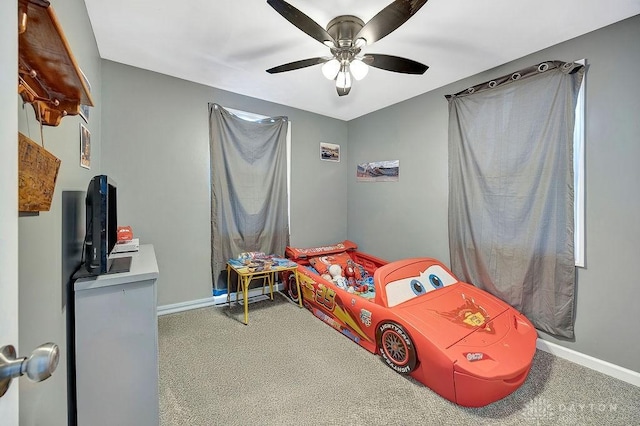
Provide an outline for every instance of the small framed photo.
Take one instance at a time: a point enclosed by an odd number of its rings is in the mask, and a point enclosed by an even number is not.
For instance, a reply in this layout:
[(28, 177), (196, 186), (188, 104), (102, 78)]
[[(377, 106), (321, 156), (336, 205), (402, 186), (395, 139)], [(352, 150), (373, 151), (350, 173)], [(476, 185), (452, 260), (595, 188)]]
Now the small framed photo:
[(91, 157), (91, 151), (90, 132), (84, 124), (80, 123), (80, 164), (82, 168), (90, 169)]
[[(88, 124), (89, 116), (89, 106), (87, 105), (81, 104), (79, 114), (86, 124), (87, 122)], [(81, 76), (85, 84), (88, 91), (91, 92), (91, 85), (88, 79), (82, 70), (80, 70)]]
[(81, 104), (80, 107), (79, 113), (80, 117), (84, 120), (85, 123), (88, 123), (89, 117), (89, 107), (90, 106)]
[(325, 161), (329, 161), (340, 162), (340, 145), (329, 143), (320, 142), (320, 154), (321, 160)]

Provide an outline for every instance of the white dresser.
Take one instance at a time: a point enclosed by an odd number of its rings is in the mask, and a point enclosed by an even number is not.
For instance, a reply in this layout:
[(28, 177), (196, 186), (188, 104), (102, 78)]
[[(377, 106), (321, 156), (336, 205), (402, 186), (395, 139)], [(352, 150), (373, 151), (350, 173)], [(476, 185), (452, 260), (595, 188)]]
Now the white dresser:
[(159, 420), (158, 378), (157, 295), (156, 282), (159, 273), (153, 245), (141, 245), (138, 252), (115, 255), (121, 257), (132, 256), (130, 272), (102, 275), (94, 279), (84, 278), (77, 280), (74, 285), (75, 319), (76, 393), (77, 421), (79, 426), (121, 425), (144, 426), (158, 426)]

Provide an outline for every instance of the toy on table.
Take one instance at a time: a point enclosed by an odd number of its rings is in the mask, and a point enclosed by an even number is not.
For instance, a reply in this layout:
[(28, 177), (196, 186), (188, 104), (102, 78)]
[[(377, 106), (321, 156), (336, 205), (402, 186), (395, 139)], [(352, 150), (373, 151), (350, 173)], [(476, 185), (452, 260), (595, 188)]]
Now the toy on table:
[(117, 241), (131, 241), (133, 238), (133, 232), (131, 226), (118, 226), (117, 229)]
[(277, 260), (275, 260), (273, 255), (262, 253), (264, 252), (244, 252), (239, 255), (237, 259), (243, 264), (247, 267), (250, 272), (256, 272), (269, 271), (273, 267), (279, 266)]

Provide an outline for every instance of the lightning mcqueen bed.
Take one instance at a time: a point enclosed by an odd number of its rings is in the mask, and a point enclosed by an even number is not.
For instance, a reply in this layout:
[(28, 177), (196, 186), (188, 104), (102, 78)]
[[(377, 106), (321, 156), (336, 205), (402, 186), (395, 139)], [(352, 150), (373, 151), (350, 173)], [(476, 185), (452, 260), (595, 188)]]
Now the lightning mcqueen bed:
[[(438, 260), (427, 258), (408, 259), (389, 263), (379, 258), (357, 251), (357, 246), (348, 240), (334, 246), (304, 249), (287, 247), (286, 256), (297, 263), (301, 295), (297, 290), (293, 274), (284, 277), (286, 293), (297, 303), (301, 296), (303, 305), (317, 317), (369, 351), (380, 355), (387, 365), (399, 373), (409, 375), (447, 399), (462, 406), (480, 407), (504, 398), (524, 383), (532, 363), (537, 333), (529, 320), (511, 306), (486, 292), (459, 280)], [(328, 272), (337, 272), (336, 264), (340, 266), (341, 278), (334, 279)]]

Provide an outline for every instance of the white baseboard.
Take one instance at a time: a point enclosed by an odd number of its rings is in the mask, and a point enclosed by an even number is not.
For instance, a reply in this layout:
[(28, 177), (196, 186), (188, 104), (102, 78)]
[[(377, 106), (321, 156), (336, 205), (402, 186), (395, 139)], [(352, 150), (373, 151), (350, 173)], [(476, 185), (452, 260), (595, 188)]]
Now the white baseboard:
[[(536, 345), (537, 348), (546, 352), (602, 373), (631, 384), (640, 387), (640, 373), (616, 365), (590, 356), (545, 340), (538, 338)], [(159, 316), (212, 306), (221, 306), (227, 303), (227, 294), (202, 299), (161, 306), (157, 307), (157, 315)], [(249, 298), (258, 296), (262, 294), (262, 289), (258, 288), (249, 291)], [(281, 291), (283, 287), (282, 283), (274, 286), (274, 291)], [(236, 302), (235, 293), (231, 293), (231, 301)]]
[(631, 384), (640, 387), (640, 373), (593, 357), (542, 339), (538, 338), (535, 346), (539, 349), (575, 363), (602, 373)]
[[(167, 305), (158, 306), (157, 311), (157, 315), (159, 316), (181, 312), (189, 310), (213, 306), (221, 306), (227, 303), (227, 295), (225, 294), (207, 298)], [(262, 295), (262, 288), (257, 288), (249, 290), (249, 298), (253, 298)], [(282, 284), (276, 284), (274, 287), (274, 291), (280, 291), (284, 288)], [(236, 301), (236, 293), (232, 293), (230, 298), (232, 302)]]
[(157, 315), (160, 316), (201, 308), (216, 305), (216, 297), (224, 297), (224, 301), (226, 302), (226, 295), (221, 296), (212, 297), (185, 302), (167, 305), (158, 306), (157, 311)]

